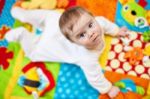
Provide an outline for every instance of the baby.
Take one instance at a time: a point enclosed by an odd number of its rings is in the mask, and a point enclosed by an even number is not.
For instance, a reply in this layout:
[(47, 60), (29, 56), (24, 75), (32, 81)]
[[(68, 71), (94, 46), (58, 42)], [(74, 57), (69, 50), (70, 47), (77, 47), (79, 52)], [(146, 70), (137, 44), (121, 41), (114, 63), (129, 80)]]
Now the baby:
[[(117, 87), (111, 86), (110, 82), (109, 82), (104, 78), (99, 76), (104, 76), (100, 73), (101, 69), (100, 71), (100, 66), (96, 65), (98, 57), (97, 55), (101, 55), (100, 54), (104, 48), (105, 45), (104, 40), (104, 34), (108, 34), (112, 36), (124, 36), (128, 35), (127, 30), (127, 28), (123, 27), (119, 29), (117, 25), (113, 23), (101, 16), (97, 17), (94, 17), (91, 13), (84, 9), (80, 7), (75, 7), (65, 11), (61, 16), (59, 22), (59, 24), (61, 31), (68, 40), (84, 47), (89, 50), (87, 54), (90, 56), (86, 56), (87, 59), (87, 57), (89, 58), (91, 57), (91, 61), (90, 58), (89, 61), (86, 60), (85, 62), (90, 63), (95, 62), (95, 64), (93, 63), (90, 68), (86, 64), (84, 68), (81, 67), (85, 73), (90, 84), (94, 87), (99, 90), (100, 93), (107, 92), (110, 97), (111, 98), (115, 97), (119, 91), (119, 90)], [(95, 75), (94, 79), (91, 78)], [(93, 55), (89, 55), (91, 54), (93, 54)], [(97, 69), (97, 70), (94, 69), (98, 68)], [(90, 73), (92, 73), (91, 74), (87, 74)], [(93, 72), (93, 75), (91, 75), (92, 74)], [(97, 71), (98, 69), (99, 71)], [(94, 59), (96, 60), (93, 60)], [(101, 89), (102, 88), (104, 89)]]
[(8, 31), (6, 35), (5, 36), (5, 40), (9, 42), (16, 41), (20, 43), (24, 51), (26, 56), (32, 60), (30, 61), (38, 62), (36, 61), (51, 62), (65, 62), (75, 64), (80, 67), (83, 71), (90, 85), (97, 90), (102, 94), (107, 93), (111, 98), (115, 97), (118, 93), (120, 88), (112, 86), (111, 82), (108, 81), (104, 76), (100, 65), (98, 61), (98, 59), (101, 53), (104, 48), (104, 33), (109, 34), (113, 36), (122, 36), (126, 35), (127, 28), (120, 28), (120, 29), (114, 24), (103, 17), (95, 17), (87, 11), (84, 9), (80, 7), (74, 7), (67, 10), (62, 14), (58, 12), (51, 10), (26, 10), (22, 8), (17, 7), (13, 7), (11, 11), (12, 16), (17, 19), (23, 22), (28, 23), (41, 30), (42, 31), (41, 35), (36, 35), (28, 31), (23, 27), (21, 27)]

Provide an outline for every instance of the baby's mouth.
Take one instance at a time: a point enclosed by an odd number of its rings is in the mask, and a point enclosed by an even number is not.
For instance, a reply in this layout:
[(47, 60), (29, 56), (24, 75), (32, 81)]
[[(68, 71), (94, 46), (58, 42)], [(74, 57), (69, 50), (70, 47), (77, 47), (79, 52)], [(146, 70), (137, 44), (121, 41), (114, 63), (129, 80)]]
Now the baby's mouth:
[(93, 40), (94, 44), (95, 43), (99, 42), (99, 36), (100, 35), (96, 36)]

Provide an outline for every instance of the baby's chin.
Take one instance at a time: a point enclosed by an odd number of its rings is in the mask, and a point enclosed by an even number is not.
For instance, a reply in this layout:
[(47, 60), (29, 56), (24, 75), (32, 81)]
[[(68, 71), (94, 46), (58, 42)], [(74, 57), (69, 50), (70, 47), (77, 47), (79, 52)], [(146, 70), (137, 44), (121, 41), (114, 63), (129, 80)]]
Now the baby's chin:
[(103, 50), (105, 46), (104, 41), (100, 42), (96, 47), (95, 50), (100, 51), (102, 51)]
[(95, 44), (94, 45), (89, 47), (90, 46), (86, 47), (86, 48), (90, 50), (91, 50), (95, 51), (93, 50), (98, 51), (102, 51), (104, 49), (105, 45), (104, 40), (101, 40), (99, 43)]

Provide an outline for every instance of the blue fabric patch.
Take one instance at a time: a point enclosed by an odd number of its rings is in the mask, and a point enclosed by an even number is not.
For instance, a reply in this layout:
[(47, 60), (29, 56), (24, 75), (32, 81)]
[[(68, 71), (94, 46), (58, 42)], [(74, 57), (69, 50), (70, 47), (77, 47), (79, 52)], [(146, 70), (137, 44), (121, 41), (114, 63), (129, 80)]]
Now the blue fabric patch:
[(8, 41), (5, 39), (1, 40), (0, 41), (0, 47), (7, 47), (8, 45)]
[(81, 67), (75, 66), (77, 65), (63, 63), (62, 65), (61, 63), (61, 68), (59, 74), (57, 82), (56, 90), (55, 94), (54, 99), (98, 99), (99, 94), (97, 90), (93, 89), (88, 83), (86, 79), (84, 74), (80, 68)]
[(41, 35), (42, 31), (43, 30), (38, 29), (37, 28), (35, 32), (37, 35)]
[(15, 2), (15, 0), (6, 0), (4, 7), (2, 11), (2, 13), (0, 17), (0, 27), (2, 27), (2, 25), (6, 25), (7, 26), (12, 27), (15, 20), (13, 19), (10, 13), (11, 8), (12, 6)]

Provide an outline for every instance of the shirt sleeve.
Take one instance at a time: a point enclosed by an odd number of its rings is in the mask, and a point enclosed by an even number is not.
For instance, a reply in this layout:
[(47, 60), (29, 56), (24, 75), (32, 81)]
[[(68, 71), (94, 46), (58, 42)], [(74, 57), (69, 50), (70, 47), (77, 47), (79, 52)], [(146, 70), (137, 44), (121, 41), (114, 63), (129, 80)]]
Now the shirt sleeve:
[(38, 28), (42, 28), (40, 27), (44, 25), (43, 24), (46, 18), (49, 13), (53, 13), (51, 14), (56, 13), (54, 11), (50, 10), (41, 10), (43, 9), (37, 10), (28, 10), (21, 8), (17, 7), (13, 7), (11, 11), (12, 16), (16, 19), (20, 20), (21, 22), (28, 23)]
[[(98, 62), (93, 63), (95, 62), (93, 62), (89, 63), (91, 62), (85, 62), (87, 63), (82, 62), (84, 63), (80, 64), (81, 67), (90, 85), (95, 88), (95, 89), (99, 91), (99, 93), (103, 94), (108, 92), (111, 88), (112, 86), (111, 82), (108, 81), (104, 76), (101, 68)], [(92, 61), (91, 59), (90, 61)]]
[(41, 37), (41, 39), (39, 43), (37, 45), (33, 50), (31, 54), (28, 57), (33, 61), (39, 61), (56, 62), (61, 62), (72, 63), (76, 63), (77, 60), (78, 62), (78, 58), (76, 56), (80, 57), (79, 56), (79, 52), (82, 47), (81, 47), (76, 44), (72, 43), (61, 34), (57, 33), (55, 33), (52, 37), (50, 34), (49, 32), (49, 34), (50, 36)]
[(109, 35), (116, 36), (119, 31), (119, 27), (117, 25), (105, 18), (100, 16), (101, 17), (97, 17), (95, 18), (100, 25), (104, 30), (104, 33)]

